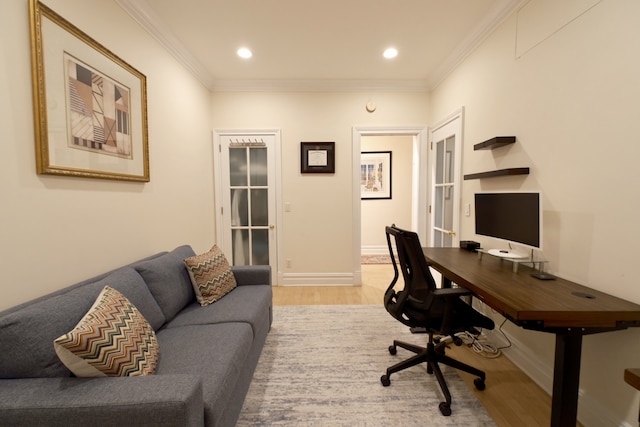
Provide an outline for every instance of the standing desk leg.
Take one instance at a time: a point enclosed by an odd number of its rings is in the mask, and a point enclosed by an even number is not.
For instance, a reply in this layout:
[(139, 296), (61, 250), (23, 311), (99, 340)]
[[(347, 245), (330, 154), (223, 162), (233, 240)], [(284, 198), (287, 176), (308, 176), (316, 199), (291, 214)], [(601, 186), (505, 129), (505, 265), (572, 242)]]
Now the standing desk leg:
[(575, 426), (577, 418), (578, 395), (582, 342), (582, 335), (578, 334), (565, 334), (557, 333), (556, 338), (555, 358), (552, 403), (551, 420), (550, 427), (560, 427)]

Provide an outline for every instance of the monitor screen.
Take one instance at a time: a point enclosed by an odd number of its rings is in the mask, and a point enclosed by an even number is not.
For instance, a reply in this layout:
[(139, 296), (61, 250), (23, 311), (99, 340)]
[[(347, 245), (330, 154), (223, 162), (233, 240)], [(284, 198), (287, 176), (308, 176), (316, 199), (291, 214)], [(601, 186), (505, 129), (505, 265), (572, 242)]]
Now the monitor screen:
[(532, 248), (541, 249), (541, 226), (542, 222), (541, 195), (537, 192), (498, 192), (494, 193), (475, 193), (475, 220), (476, 234), (500, 239), (525, 245)]

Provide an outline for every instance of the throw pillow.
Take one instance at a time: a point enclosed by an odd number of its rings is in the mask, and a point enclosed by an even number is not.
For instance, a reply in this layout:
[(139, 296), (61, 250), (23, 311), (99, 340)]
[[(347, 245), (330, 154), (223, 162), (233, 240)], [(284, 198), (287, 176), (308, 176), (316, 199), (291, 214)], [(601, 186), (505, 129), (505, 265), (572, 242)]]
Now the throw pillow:
[(151, 326), (138, 310), (123, 294), (109, 286), (105, 286), (90, 309), (75, 327), (74, 329), (54, 340), (54, 348), (59, 358), (70, 371), (78, 377), (130, 376), (149, 375), (154, 373), (159, 355), (159, 348), (155, 333)]
[(218, 300), (235, 288), (237, 283), (229, 264), (223, 252), (215, 244), (208, 252), (188, 258), (184, 260), (186, 266), (194, 288), (198, 302), (203, 306), (210, 304)]

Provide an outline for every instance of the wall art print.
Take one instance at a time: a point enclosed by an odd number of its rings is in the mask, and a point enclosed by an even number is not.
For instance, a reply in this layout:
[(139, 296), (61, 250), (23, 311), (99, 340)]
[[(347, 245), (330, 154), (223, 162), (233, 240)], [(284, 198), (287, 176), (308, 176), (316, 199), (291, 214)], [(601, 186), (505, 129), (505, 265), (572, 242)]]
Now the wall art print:
[(36, 168), (38, 173), (82, 177), (149, 182), (146, 94), (146, 77), (138, 71), (43, 4), (36, 0), (30, 0), (30, 10), (32, 43), (32, 76), (33, 80), (36, 151)]
[(361, 199), (392, 199), (391, 178), (391, 167), (392, 151), (378, 151), (374, 152), (361, 152)]
[(75, 59), (66, 55), (65, 63), (67, 67), (67, 85), (66, 96), (70, 135), (69, 143), (71, 147), (96, 151), (105, 154), (109, 154), (131, 159), (130, 120), (129, 110), (130, 98), (130, 93), (129, 89), (115, 82), (86, 65)]

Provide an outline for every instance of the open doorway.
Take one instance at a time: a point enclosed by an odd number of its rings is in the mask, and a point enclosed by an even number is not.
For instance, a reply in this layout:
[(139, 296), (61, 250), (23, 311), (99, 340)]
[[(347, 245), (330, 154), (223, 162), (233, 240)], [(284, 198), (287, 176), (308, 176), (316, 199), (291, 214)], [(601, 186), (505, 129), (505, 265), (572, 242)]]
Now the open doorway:
[[(403, 226), (417, 232), (421, 239), (426, 240), (428, 216), (427, 211), (428, 204), (427, 191), (427, 132), (426, 127), (354, 127), (353, 132), (353, 223), (353, 259), (354, 285), (361, 285), (361, 256), (363, 251), (362, 228), (363, 218), (363, 202), (371, 202), (361, 200), (361, 152), (366, 151), (392, 151), (392, 168), (403, 169), (410, 172), (410, 194), (402, 197), (410, 200), (404, 208), (403, 221), (408, 222)], [(402, 155), (402, 163), (393, 160), (393, 148), (387, 148), (383, 150), (369, 150), (369, 147), (374, 147), (384, 143), (385, 138), (389, 141), (405, 141), (410, 150), (410, 154)], [(386, 243), (381, 244), (377, 243), (366, 251), (380, 251), (386, 247)], [(400, 191), (392, 182), (391, 195)], [(383, 226), (379, 232), (384, 240)]]
[(361, 137), (361, 256), (374, 259), (378, 256), (385, 256), (389, 254), (384, 232), (384, 226), (395, 224), (399, 227), (407, 229), (412, 228), (412, 209), (413, 187), (418, 184), (413, 182), (413, 137), (409, 135), (374, 135)]

